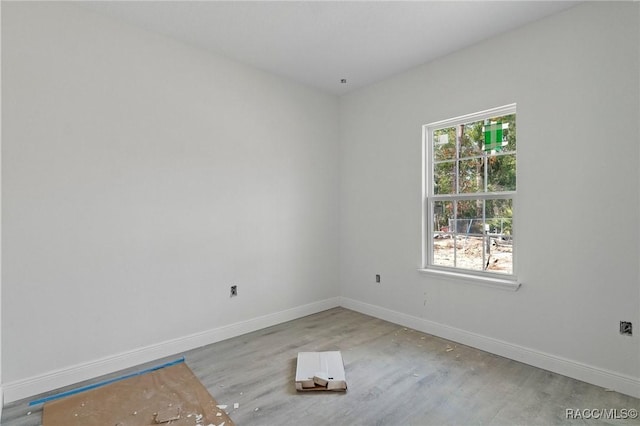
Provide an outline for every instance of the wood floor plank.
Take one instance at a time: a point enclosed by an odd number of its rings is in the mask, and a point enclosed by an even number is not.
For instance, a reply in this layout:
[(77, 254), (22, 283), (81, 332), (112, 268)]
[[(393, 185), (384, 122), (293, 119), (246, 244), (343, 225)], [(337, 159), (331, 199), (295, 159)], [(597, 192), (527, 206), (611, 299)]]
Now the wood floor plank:
[[(184, 354), (187, 364), (219, 403), (228, 405), (231, 418), (239, 425), (396, 425), (513, 425), (598, 424), (639, 425), (638, 419), (600, 420), (566, 420), (566, 408), (588, 409), (593, 408), (640, 409), (640, 400), (582, 382), (342, 308), (330, 310), (193, 350)], [(347, 393), (319, 392), (297, 393), (294, 384), (297, 352), (306, 351), (326, 351), (341, 350), (344, 360), (348, 386)], [(12, 426), (40, 426), (41, 411), (27, 407), (27, 400), (5, 406), (1, 425)]]

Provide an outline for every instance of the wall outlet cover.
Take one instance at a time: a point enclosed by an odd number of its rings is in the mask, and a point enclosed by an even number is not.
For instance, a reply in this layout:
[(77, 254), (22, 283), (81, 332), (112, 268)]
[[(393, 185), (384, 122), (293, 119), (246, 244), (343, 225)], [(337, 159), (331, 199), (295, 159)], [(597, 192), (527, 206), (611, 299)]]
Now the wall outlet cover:
[(632, 323), (630, 322), (624, 321), (620, 321), (620, 334), (624, 335), (628, 335), (631, 336), (632, 334)]

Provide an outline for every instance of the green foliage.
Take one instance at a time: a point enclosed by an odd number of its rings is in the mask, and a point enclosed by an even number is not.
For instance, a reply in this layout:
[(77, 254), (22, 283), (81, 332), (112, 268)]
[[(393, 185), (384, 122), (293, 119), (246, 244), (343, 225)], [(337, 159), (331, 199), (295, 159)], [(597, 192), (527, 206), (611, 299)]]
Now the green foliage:
[[(483, 152), (485, 121), (477, 121), (458, 126), (438, 129), (433, 132), (433, 154), (434, 158), (433, 171), (433, 189), (435, 195), (516, 191), (516, 116), (514, 114), (493, 118), (486, 122), (509, 124), (503, 131), (503, 140), (507, 144), (493, 151)], [(456, 220), (467, 219), (469, 224), (482, 218), (484, 208), (486, 221), (492, 232), (511, 233), (512, 204), (510, 200), (487, 200), (485, 205), (483, 200), (466, 200), (455, 203), (451, 202), (438, 202), (434, 212), (434, 230), (440, 230), (448, 226), (450, 218)], [(465, 232), (460, 229), (456, 232)]]

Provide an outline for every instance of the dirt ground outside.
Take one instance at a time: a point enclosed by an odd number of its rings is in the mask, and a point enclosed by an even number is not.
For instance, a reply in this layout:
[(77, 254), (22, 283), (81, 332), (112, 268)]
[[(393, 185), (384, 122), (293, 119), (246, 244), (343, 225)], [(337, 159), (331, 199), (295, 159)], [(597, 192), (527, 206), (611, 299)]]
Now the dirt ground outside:
[[(508, 274), (511, 274), (513, 270), (513, 255), (512, 244), (509, 242), (503, 242), (496, 238), (490, 238), (491, 243), (483, 263), (483, 246), (484, 238), (476, 236), (458, 236), (454, 238), (434, 238), (434, 265), (455, 267), (473, 270), (486, 271)], [(455, 257), (454, 256), (454, 240), (456, 244)], [(484, 268), (488, 257), (488, 265), (486, 269)]]

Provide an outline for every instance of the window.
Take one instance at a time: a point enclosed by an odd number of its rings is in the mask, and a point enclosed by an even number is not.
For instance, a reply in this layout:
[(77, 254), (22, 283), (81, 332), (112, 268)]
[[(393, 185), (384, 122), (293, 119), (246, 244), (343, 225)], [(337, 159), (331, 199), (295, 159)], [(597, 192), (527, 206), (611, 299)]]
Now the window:
[(460, 273), (488, 278), (515, 280), (515, 261), (516, 236), (514, 230), (514, 216), (516, 200), (516, 104), (425, 125), (423, 129), (424, 149), (423, 232), (423, 268), (427, 270)]

